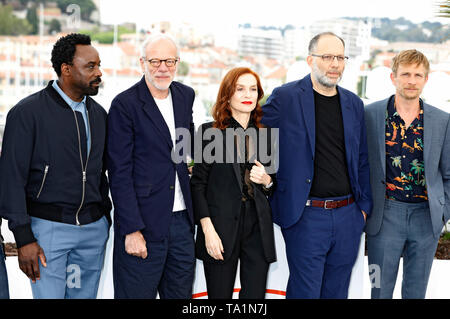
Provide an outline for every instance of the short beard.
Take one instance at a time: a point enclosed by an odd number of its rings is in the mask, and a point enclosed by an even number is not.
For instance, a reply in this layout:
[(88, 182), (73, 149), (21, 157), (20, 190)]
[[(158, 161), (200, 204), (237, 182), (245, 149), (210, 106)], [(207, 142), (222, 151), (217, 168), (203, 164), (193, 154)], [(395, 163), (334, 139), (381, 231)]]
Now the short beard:
[(315, 62), (315, 60), (313, 63), (312, 74), (318, 83), (323, 86), (328, 88), (332, 88), (336, 86), (340, 81), (342, 78), (342, 76), (339, 77), (335, 83), (329, 80), (329, 78), (320, 70)]
[(92, 87), (90, 86), (86, 88), (85, 93), (85, 94), (89, 96), (93, 96), (97, 95), (99, 90), (99, 86), (97, 87)]
[(167, 90), (169, 88), (172, 81), (166, 86), (162, 86), (156, 83), (155, 82), (152, 78), (150, 72), (147, 65), (145, 65), (144, 72), (145, 77), (147, 81), (153, 85), (156, 89), (163, 91)]
[(417, 94), (412, 96), (407, 96), (409, 95), (403, 94), (400, 90), (398, 93), (403, 99), (408, 100), (414, 100), (420, 97), (421, 93), (422, 93), (421, 91), (417, 93), (419, 94)]
[(96, 80), (92, 81), (87, 85), (84, 85), (78, 86), (84, 95), (89, 96), (94, 96), (98, 94), (100, 86), (94, 87), (91, 85), (96, 82), (101, 83), (101, 80), (99, 79)]

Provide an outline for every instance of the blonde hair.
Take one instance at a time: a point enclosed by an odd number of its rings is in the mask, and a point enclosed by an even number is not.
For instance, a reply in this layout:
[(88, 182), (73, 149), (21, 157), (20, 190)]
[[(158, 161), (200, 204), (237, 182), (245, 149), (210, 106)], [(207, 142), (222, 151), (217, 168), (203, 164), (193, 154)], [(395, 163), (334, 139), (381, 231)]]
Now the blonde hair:
[(399, 65), (411, 65), (413, 64), (418, 66), (423, 65), (425, 69), (425, 75), (427, 76), (429, 72), (430, 68), (429, 62), (424, 54), (414, 49), (409, 50), (404, 50), (397, 54), (394, 58), (392, 62), (392, 71), (396, 76)]

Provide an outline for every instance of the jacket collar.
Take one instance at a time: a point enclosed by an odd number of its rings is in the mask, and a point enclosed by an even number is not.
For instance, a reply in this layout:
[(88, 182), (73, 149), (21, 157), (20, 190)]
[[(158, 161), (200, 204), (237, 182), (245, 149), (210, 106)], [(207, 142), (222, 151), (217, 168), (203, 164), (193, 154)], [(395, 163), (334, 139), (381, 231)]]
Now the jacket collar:
[[(315, 122), (315, 109), (314, 92), (310, 73), (298, 82), (299, 87), (298, 96), (303, 114), (305, 125), (309, 139), (312, 154), (315, 154), (315, 137), (316, 133)], [(341, 107), (344, 130), (344, 135), (346, 150), (347, 163), (350, 164), (352, 157), (352, 147), (351, 138), (354, 133), (353, 130), (353, 124), (356, 120), (356, 115), (355, 110), (352, 106), (352, 103), (346, 90), (338, 86), (336, 86), (339, 97)]]
[[(138, 98), (142, 101), (142, 106), (144, 111), (163, 137), (171, 149), (174, 148), (169, 129), (149, 89), (145, 80), (145, 76), (144, 75), (137, 84), (138, 90)], [(173, 109), (174, 115), (175, 127), (182, 127), (186, 109), (184, 106), (185, 102), (183, 99), (183, 95), (180, 91), (175, 82), (172, 82), (169, 88), (172, 98)]]
[[(227, 127), (234, 128), (241, 128), (245, 130), (241, 125), (235, 118), (231, 116), (227, 121)], [(249, 122), (247, 128), (254, 127), (252, 128), (256, 128), (256, 125), (255, 125), (252, 117), (250, 117)]]
[[(53, 86), (53, 84), (54, 80), (50, 80), (44, 89), (57, 103), (57, 105), (62, 106), (60, 107), (71, 109), (69, 105), (67, 103), (62, 97), (59, 92), (57, 92)], [(89, 96), (85, 96), (85, 102), (87, 110), (91, 110), (91, 99)]]

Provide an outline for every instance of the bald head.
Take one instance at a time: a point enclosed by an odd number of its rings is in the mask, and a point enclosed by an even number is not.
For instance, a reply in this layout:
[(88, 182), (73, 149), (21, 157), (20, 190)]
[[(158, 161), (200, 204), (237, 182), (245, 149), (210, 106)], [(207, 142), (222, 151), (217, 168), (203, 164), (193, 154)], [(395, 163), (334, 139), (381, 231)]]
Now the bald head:
[(318, 45), (320, 40), (325, 37), (327, 38), (332, 37), (333, 37), (337, 39), (341, 42), (343, 47), (345, 48), (345, 43), (343, 39), (335, 34), (331, 32), (324, 32), (318, 34), (311, 39), (309, 44), (308, 49), (309, 54), (315, 53), (317, 50)]

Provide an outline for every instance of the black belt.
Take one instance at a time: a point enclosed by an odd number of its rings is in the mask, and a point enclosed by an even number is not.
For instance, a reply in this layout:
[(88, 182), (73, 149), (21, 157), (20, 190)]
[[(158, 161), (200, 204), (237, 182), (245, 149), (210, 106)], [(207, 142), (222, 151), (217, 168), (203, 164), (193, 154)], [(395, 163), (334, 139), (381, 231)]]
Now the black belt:
[(306, 206), (323, 208), (326, 209), (334, 209), (346, 206), (351, 204), (355, 201), (354, 200), (353, 196), (343, 200), (307, 200), (306, 205)]

